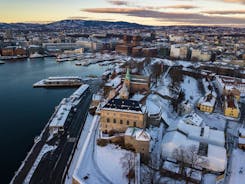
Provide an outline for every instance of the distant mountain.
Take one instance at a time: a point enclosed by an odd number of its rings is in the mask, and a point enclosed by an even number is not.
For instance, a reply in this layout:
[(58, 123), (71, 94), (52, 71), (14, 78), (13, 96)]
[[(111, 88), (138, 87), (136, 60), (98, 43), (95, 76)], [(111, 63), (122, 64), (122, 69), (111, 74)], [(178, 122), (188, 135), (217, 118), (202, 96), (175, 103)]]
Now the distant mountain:
[(138, 24), (137, 23), (121, 22), (115, 22), (101, 21), (73, 20), (62, 20), (60, 21), (54, 22), (46, 24), (25, 23), (13, 23), (9, 24), (5, 23), (0, 23), (0, 29), (4, 29), (23, 30), (47, 29), (52, 30), (69, 29), (73, 29), (90, 28), (92, 27), (97, 28), (139, 28), (152, 27)]

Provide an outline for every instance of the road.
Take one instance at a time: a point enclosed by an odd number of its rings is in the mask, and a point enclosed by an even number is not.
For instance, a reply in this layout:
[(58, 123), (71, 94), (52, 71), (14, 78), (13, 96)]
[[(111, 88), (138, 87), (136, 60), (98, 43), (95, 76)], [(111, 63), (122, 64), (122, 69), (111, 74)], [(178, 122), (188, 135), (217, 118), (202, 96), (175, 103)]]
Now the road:
[[(38, 165), (36, 169), (31, 178), (30, 183), (46, 183), (44, 184), (53, 183), (62, 183), (63, 177), (65, 173), (73, 152), (75, 149), (77, 143), (77, 139), (81, 132), (87, 115), (89, 106), (91, 101), (91, 92), (87, 91), (83, 96), (80, 103), (76, 106), (77, 112), (72, 111), (70, 112), (65, 124), (65, 133), (53, 139), (53, 144), (57, 145), (57, 148), (53, 151), (52, 151), (45, 155)], [(13, 178), (11, 182), (12, 184), (16, 184), (23, 183), (29, 172), (36, 160), (39, 154), (43, 147), (47, 142), (49, 135), (49, 130), (48, 126), (55, 113), (54, 113), (40, 135), (40, 141), (35, 143), (20, 167), (17, 173)]]
[(76, 113), (69, 115), (71, 117), (66, 120), (69, 121), (65, 124), (68, 124), (67, 129), (64, 134), (59, 137), (58, 143), (58, 147), (52, 152), (50, 152), (41, 160), (32, 177), (30, 183), (37, 184), (59, 184), (64, 182), (64, 178), (66, 170), (66, 166), (70, 164), (69, 161), (72, 154), (76, 147), (78, 139), (86, 119), (86, 117), (91, 100), (91, 94), (89, 91), (89, 94), (85, 95), (77, 107)]

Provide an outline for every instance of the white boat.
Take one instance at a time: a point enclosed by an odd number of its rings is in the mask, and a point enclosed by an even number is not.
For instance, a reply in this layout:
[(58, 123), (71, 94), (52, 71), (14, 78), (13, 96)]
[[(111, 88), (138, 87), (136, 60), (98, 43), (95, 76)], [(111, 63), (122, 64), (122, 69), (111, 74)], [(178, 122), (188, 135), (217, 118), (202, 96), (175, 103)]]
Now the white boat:
[(34, 84), (33, 83), (33, 87), (74, 87), (81, 86), (83, 83), (81, 78), (77, 76), (65, 76), (61, 77), (49, 77), (48, 79), (44, 79)]
[(34, 54), (30, 54), (29, 58), (31, 59), (38, 58), (43, 58), (44, 56), (36, 52)]
[(0, 61), (0, 64), (5, 64), (5, 62), (4, 61)]

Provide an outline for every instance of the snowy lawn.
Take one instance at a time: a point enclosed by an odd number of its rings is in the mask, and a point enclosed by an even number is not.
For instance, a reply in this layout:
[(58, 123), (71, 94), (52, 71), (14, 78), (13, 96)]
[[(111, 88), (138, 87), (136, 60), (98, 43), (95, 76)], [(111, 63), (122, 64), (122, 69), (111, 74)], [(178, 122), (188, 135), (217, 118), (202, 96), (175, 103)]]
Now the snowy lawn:
[(229, 183), (232, 184), (240, 184), (245, 182), (245, 152), (243, 150), (239, 149), (234, 149), (232, 153), (231, 168), (231, 174)]
[(104, 147), (96, 146), (97, 151), (96, 160), (98, 166), (105, 176), (113, 182), (113, 183), (122, 184), (128, 183), (127, 177), (123, 175), (123, 169), (121, 163), (121, 159), (129, 151), (122, 149), (116, 145), (110, 144)]
[(187, 76), (186, 77), (185, 75), (184, 80), (181, 84), (181, 87), (185, 94), (185, 100), (189, 100), (191, 103), (195, 105), (196, 103), (202, 95), (198, 88), (198, 81), (195, 79), (191, 77)]

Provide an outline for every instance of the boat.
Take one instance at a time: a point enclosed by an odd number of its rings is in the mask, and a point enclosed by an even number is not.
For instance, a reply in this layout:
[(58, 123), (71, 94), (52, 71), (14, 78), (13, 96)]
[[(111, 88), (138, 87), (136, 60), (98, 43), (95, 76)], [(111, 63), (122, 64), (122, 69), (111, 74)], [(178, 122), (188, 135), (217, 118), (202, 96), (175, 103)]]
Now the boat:
[(75, 63), (76, 66), (82, 66), (82, 63), (76, 62), (78, 63)]
[(0, 61), (0, 64), (5, 64), (5, 62), (4, 61)]
[(61, 77), (50, 77), (46, 79), (44, 79), (34, 84), (33, 85), (34, 88), (41, 87), (72, 87), (77, 87), (82, 85), (83, 83), (81, 78), (77, 76), (65, 76)]
[(36, 52), (34, 54), (30, 54), (29, 58), (31, 59), (40, 58), (44, 58), (44, 56)]

